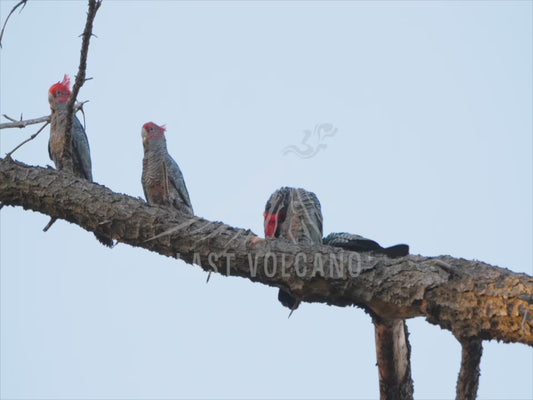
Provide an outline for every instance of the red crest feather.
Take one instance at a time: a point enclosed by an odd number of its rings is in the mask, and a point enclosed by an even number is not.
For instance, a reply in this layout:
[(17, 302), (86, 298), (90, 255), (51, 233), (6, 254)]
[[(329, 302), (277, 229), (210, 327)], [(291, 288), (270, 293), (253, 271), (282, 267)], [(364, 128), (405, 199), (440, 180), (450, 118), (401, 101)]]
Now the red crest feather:
[(152, 122), (148, 122), (143, 125), (143, 129), (148, 130), (153, 127), (155, 127), (159, 129), (163, 132), (167, 131), (166, 130), (166, 125), (159, 126), (156, 124)]
[(69, 76), (65, 73), (63, 80), (60, 82), (55, 83), (57, 84), (52, 85), (50, 89), (49, 88), (49, 93), (55, 95), (55, 93), (59, 90), (70, 95), (71, 91), (70, 90), (70, 80)]
[(62, 82), (60, 83), (63, 85), (70, 91), (70, 76), (69, 78), (68, 74), (65, 74)]

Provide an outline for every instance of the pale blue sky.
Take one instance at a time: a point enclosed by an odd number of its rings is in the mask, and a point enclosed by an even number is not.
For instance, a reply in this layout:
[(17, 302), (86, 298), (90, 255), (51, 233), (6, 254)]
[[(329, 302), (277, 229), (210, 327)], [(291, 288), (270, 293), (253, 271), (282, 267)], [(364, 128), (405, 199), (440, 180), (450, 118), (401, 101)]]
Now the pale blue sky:
[[(196, 214), (262, 233), (262, 210), (271, 192), (285, 184), (313, 190), (322, 202), (325, 232), (346, 231), (362, 234), (387, 245), (408, 242), (413, 253), (430, 256), (449, 254), (532, 274), (532, 3), (528, 1), (422, 2), (241, 2), (105, 1), (97, 15), (86, 74), (94, 79), (84, 85), (78, 99), (91, 101), (85, 106), (95, 180), (118, 192), (142, 197), (140, 178), (142, 154), (141, 125), (148, 121), (167, 124), (168, 149), (181, 166)], [(48, 216), (5, 206), (1, 212), (1, 325), (1, 399), (162, 398), (378, 398), (373, 328), (363, 310), (306, 303), (287, 321), (287, 310), (276, 301), (277, 290), (242, 279), (213, 275), (206, 285), (206, 274), (197, 267), (121, 244), (111, 250), (102, 247), (91, 234), (61, 220), (43, 234)], [(66, 74), (76, 74), (86, 1), (31, 1), (9, 21), (0, 53), (0, 114), (29, 118), (48, 115), (47, 89)], [(461, 349), (451, 334), (418, 318), (410, 321), (413, 373), (416, 399), (453, 399)], [(521, 344), (484, 343), (479, 394), (480, 399), (533, 399), (533, 349)], [(309, 160), (281, 154), (284, 147), (300, 143), (305, 129), (331, 122), (339, 131), (325, 142), (328, 147)], [(29, 164), (48, 165), (48, 130), (16, 152), (14, 157)], [(0, 131), (2, 155), (39, 128)], [(0, 0), (2, 22), (16, 1)]]

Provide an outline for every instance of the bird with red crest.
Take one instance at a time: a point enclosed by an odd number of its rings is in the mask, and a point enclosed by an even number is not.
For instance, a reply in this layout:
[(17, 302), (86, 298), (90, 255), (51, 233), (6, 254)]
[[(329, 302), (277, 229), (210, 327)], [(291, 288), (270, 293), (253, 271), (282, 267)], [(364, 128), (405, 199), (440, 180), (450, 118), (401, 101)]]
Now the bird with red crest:
[(183, 175), (177, 163), (170, 155), (167, 150), (165, 134), (166, 129), (165, 125), (159, 126), (152, 122), (146, 122), (142, 128), (142, 138), (144, 151), (143, 166), (141, 181), (146, 199), (149, 204), (155, 204), (167, 206), (171, 206), (184, 213), (189, 215), (193, 215), (193, 209)]
[(92, 181), (92, 168), (89, 145), (86, 133), (80, 121), (75, 115), (73, 116), (71, 134), (71, 146), (66, 146), (67, 112), (67, 103), (71, 94), (69, 76), (65, 75), (62, 81), (56, 83), (50, 87), (48, 94), (48, 100), (50, 104), (51, 112), (51, 124), (49, 146), (49, 155), (58, 170), (68, 169), (72, 168), (73, 175)]
[[(84, 127), (75, 115), (72, 116), (71, 135), (71, 143), (67, 146), (67, 123), (68, 117), (67, 104), (71, 94), (69, 76), (65, 74), (63, 80), (52, 85), (48, 92), (48, 99), (51, 110), (51, 120), (50, 137), (48, 145), (48, 149), (50, 158), (54, 163), (57, 170), (66, 170), (71, 172), (76, 176), (93, 182), (91, 160), (89, 142)], [(113, 240), (97, 233), (94, 234), (101, 243), (109, 247), (113, 247)]]

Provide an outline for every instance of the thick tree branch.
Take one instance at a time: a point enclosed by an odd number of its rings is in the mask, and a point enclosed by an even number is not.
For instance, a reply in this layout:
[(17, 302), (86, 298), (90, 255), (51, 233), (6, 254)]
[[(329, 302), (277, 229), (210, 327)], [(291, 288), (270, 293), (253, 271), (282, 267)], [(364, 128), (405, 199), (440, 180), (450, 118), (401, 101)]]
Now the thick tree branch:
[(288, 288), (305, 302), (319, 302), (340, 306), (358, 305), (367, 309), (386, 320), (425, 316), (428, 321), (450, 331), (458, 338), (498, 339), (507, 342), (517, 342), (533, 345), (533, 305), (530, 300), (533, 295), (533, 277), (480, 262), (444, 256), (436, 258), (413, 255), (397, 259), (355, 253), (322, 245), (296, 245), (283, 240), (261, 240), (250, 231), (195, 217), (187, 217), (170, 208), (151, 206), (142, 200), (114, 192), (106, 187), (77, 178), (66, 172), (30, 166), (6, 158), (0, 160), (0, 202), (6, 205), (19, 206), (72, 222), (87, 230), (100, 233), (132, 246), (140, 247), (168, 256), (179, 256), (185, 261), (222, 274), (239, 276), (268, 285)]

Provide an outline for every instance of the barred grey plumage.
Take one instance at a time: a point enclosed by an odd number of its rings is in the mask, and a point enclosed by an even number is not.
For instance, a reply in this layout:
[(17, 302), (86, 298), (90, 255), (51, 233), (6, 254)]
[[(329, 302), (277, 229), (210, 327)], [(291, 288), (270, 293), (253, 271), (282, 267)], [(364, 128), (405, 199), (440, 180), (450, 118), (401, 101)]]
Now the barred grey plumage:
[(181, 170), (173, 158), (168, 154), (165, 136), (164, 137), (165, 126), (159, 126), (152, 122), (149, 122), (143, 125), (142, 134), (144, 152), (142, 178), (141, 179), (145, 196), (148, 203), (171, 206), (186, 214), (193, 215), (193, 209)]
[[(322, 243), (322, 220), (321, 206), (317, 196), (313, 193), (300, 188), (282, 187), (272, 194), (266, 204), (265, 208), (264, 217), (265, 237), (270, 238), (283, 238), (293, 242)], [(283, 289), (279, 289), (278, 295), (278, 299), (284, 306), (294, 310), (299, 306), (300, 301)]]
[[(65, 74), (63, 81), (56, 83), (49, 88), (48, 98), (51, 110), (50, 138), (48, 145), (49, 156), (54, 163), (57, 170), (61, 170), (72, 167), (72, 173), (78, 177), (93, 181), (91, 160), (89, 144), (85, 130), (78, 118), (74, 114), (72, 122), (70, 154), (65, 154), (66, 146), (65, 147), (67, 119), (68, 114), (67, 109), (67, 103), (71, 93), (70, 88), (70, 78)], [(101, 234), (94, 233), (95, 237), (103, 244), (109, 247), (113, 247), (113, 240)], [(56, 220), (54, 219), (48, 225), (48, 227)]]
[(347, 250), (359, 252), (372, 252), (378, 254), (384, 254), (391, 258), (401, 257), (409, 254), (409, 246), (405, 244), (400, 244), (384, 248), (376, 242), (372, 240), (356, 234), (352, 234), (344, 232), (338, 233), (331, 233), (323, 239), (323, 244), (343, 248)]
[[(68, 155), (63, 153), (67, 121), (67, 102), (70, 95), (69, 79), (66, 74), (63, 81), (55, 84), (50, 88), (48, 97), (51, 109), (51, 122), (49, 146), (48, 147), (49, 155), (58, 170), (64, 169)], [(78, 118), (74, 115), (73, 117), (71, 135), (71, 153), (73, 169), (73, 174), (79, 177), (92, 181), (92, 169), (90, 151), (88, 140), (84, 129)]]

